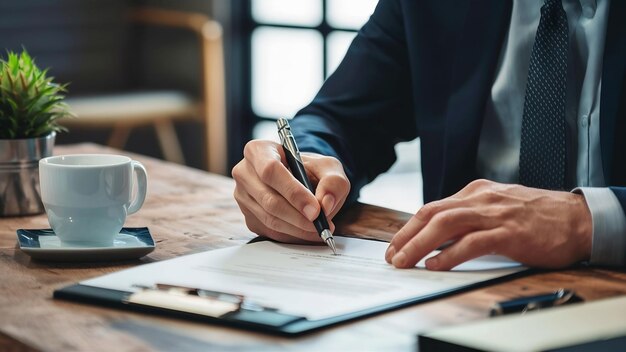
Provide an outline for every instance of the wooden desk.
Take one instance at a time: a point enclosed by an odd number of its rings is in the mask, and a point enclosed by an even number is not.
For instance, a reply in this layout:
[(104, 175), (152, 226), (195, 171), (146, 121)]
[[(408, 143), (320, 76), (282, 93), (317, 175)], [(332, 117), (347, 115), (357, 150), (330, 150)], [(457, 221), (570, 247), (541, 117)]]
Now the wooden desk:
[[(415, 350), (417, 332), (435, 327), (486, 318), (489, 306), (495, 301), (519, 295), (547, 291), (562, 287), (572, 288), (588, 301), (626, 293), (626, 272), (584, 268), (541, 273), (339, 326), (294, 339), (271, 336), (211, 325), (139, 314), (56, 300), (51, 299), (54, 289), (82, 280), (143, 263), (171, 258), (181, 255), (246, 243), (255, 236), (247, 230), (232, 195), (234, 184), (231, 179), (137, 155), (130, 155), (145, 164), (149, 174), (148, 198), (143, 208), (127, 220), (127, 226), (149, 226), (158, 247), (154, 252), (140, 260), (113, 263), (75, 264), (36, 262), (16, 248), (16, 228), (42, 228), (48, 226), (45, 215), (19, 218), (0, 218), (0, 350), (98, 351), (189, 350), (290, 350), (307, 351), (336, 350)], [(358, 206), (346, 213), (338, 224), (338, 231), (386, 240), (408, 219), (409, 215), (370, 206)], [(56, 154), (121, 152), (94, 145), (86, 144), (56, 148)]]

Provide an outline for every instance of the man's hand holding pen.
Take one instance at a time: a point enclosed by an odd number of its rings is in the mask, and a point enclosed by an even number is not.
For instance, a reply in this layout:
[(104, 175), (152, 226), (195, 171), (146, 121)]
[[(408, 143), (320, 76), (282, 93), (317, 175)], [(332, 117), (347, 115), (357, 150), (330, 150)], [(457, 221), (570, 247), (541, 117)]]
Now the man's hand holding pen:
[(280, 144), (264, 140), (252, 140), (244, 148), (244, 157), (231, 171), (236, 184), (234, 196), (245, 218), (246, 224), (251, 231), (278, 241), (294, 243), (322, 242), (312, 222), (318, 217), (320, 210), (324, 209), (332, 233), (335, 229), (332, 220), (344, 203), (350, 190), (350, 184), (341, 163), (335, 158), (303, 152), (301, 156), (309, 178), (315, 189), (315, 196), (295, 178), (288, 169), (284, 151)]

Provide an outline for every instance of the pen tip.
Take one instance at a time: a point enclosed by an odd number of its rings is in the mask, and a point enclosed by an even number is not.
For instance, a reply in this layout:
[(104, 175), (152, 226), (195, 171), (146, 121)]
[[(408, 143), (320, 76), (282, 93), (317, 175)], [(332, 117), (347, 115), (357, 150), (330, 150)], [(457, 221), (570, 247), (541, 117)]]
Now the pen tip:
[(334, 255), (337, 255), (337, 252), (334, 239), (329, 229), (324, 229), (320, 234), (320, 236), (326, 244), (330, 247), (333, 252)]
[(335, 242), (333, 238), (331, 237), (326, 240), (327, 245), (331, 248), (331, 249), (334, 255), (337, 255), (337, 252)]

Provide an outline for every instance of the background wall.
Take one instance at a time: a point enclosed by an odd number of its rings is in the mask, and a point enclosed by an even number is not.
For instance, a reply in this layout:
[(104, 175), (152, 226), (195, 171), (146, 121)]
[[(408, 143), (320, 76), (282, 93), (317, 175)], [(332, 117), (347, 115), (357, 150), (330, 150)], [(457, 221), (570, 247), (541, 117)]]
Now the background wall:
[[(38, 65), (43, 68), (50, 68), (50, 74), (55, 77), (57, 82), (69, 82), (69, 96), (88, 95), (142, 89), (178, 89), (197, 96), (199, 89), (199, 53), (196, 37), (183, 30), (167, 29), (134, 25), (126, 21), (126, 13), (132, 6), (150, 6), (212, 14), (212, 0), (145, 0), (141, 1), (121, 0), (0, 0), (0, 56), (5, 57), (5, 50), (20, 50), (24, 47), (34, 56)], [(204, 167), (203, 130), (194, 122), (176, 124), (188, 164), (195, 167)], [(133, 130), (127, 146), (128, 150), (157, 157), (162, 157), (152, 127)], [(61, 144), (89, 141), (105, 145), (109, 130), (73, 130), (58, 136), (57, 143)]]
[(127, 1), (119, 0), (100, 1), (96, 0), (58, 0), (54, 1), (36, 0), (22, 0), (18, 1), (0, 0), (0, 47), (4, 49), (20, 50), (23, 45), (35, 58), (40, 66), (49, 68), (52, 75), (65, 82), (71, 82), (71, 91), (77, 93), (112, 91), (127, 86), (129, 82), (129, 68), (124, 63), (131, 54), (129, 43), (129, 28), (123, 17), (128, 5)]

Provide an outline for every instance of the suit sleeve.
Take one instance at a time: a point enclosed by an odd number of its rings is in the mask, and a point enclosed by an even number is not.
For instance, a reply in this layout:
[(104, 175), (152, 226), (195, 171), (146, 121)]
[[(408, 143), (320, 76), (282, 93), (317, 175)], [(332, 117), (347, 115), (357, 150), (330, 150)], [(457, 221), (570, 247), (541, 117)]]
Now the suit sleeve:
[(412, 93), (403, 19), (399, 2), (395, 0), (382, 0), (370, 19), (359, 32), (338, 68), (326, 81), (312, 102), (298, 113), (291, 123), (292, 129), (302, 151), (308, 151), (336, 157), (341, 161), (352, 185), (348, 202), (356, 200), (361, 187), (389, 168), (395, 160), (394, 145), (398, 142), (414, 139), (418, 133), (411, 98)]
[[(623, 219), (626, 224), (626, 187), (610, 187), (611, 190), (615, 195), (620, 204), (622, 211), (624, 215)], [(626, 227), (621, 229), (621, 236), (623, 245), (622, 247), (623, 257), (626, 258)], [(622, 266), (626, 266), (626, 259), (622, 265)]]

